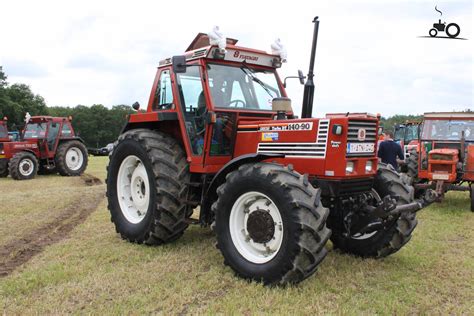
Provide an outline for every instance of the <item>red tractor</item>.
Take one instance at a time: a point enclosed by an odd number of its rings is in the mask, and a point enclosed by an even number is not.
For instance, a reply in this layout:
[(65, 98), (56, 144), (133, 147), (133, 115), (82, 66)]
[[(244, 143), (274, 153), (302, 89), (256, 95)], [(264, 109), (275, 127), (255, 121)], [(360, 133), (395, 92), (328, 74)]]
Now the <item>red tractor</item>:
[(405, 155), (405, 159), (409, 157), (411, 151), (418, 148), (419, 138), (419, 133), (420, 121), (408, 121), (404, 124), (399, 124), (394, 127), (394, 141), (398, 142), (402, 148)]
[(471, 199), (471, 211), (474, 211), (474, 188), (472, 185), (474, 182), (474, 112), (441, 112), (437, 113), (425, 113), (421, 129), (419, 145), (416, 149), (412, 149), (409, 159), (407, 161), (407, 174), (410, 178), (417, 192), (423, 192), (427, 189), (433, 189), (437, 191), (438, 201), (441, 201), (444, 195), (448, 190), (463, 191), (469, 191)]
[(74, 132), (70, 119), (61, 117), (39, 116), (34, 116), (27, 119), (20, 141), (7, 142), (3, 143), (4, 158), (9, 160), (8, 165), (9, 173), (12, 178), (18, 180), (32, 179), (38, 171), (45, 173), (58, 172), (64, 176), (74, 176), (81, 175), (87, 167), (88, 158), (87, 154), (87, 150), (83, 142)]
[(0, 121), (0, 177), (7, 177), (8, 175), (8, 159), (5, 158), (3, 144), (10, 141), (7, 125), (7, 119), (6, 117), (1, 120)]
[(423, 206), (422, 201), (414, 201), (413, 188), (405, 184), (394, 169), (378, 162), (376, 155), (379, 117), (363, 113), (330, 114), (323, 118), (311, 118), (314, 90), (313, 71), (319, 21), (316, 17), (309, 73), (305, 84), (302, 118), (296, 118), (277, 70), (282, 64), (282, 57), (259, 50), (236, 46), (237, 41), (228, 39), (225, 50), (209, 43), (209, 38), (201, 32), (183, 55), (162, 60), (159, 64), (146, 111), (131, 115), (110, 156), (107, 179), (108, 207), (117, 232), (131, 243), (162, 244), (177, 240), (189, 225), (194, 208), (200, 206), (198, 223), (212, 227), (217, 236), (217, 246), (229, 266), (241, 277), (271, 284), (297, 283), (313, 274), (327, 253), (325, 246), (329, 238), (340, 251), (364, 257), (384, 257), (396, 252), (408, 242), (417, 223), (414, 213)]

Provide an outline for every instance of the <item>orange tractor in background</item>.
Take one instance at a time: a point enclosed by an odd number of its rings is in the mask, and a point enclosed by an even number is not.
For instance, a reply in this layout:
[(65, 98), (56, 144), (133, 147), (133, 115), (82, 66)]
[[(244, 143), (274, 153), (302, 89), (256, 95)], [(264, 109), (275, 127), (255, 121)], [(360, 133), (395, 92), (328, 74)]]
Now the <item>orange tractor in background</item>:
[(471, 202), (471, 211), (474, 211), (474, 162), (474, 112), (440, 112), (438, 113), (425, 113), (421, 127), (420, 139), (417, 148), (412, 149), (408, 159), (406, 172), (418, 193), (422, 193), (427, 189), (436, 189), (439, 202), (443, 199), (445, 192), (450, 190), (470, 192)]

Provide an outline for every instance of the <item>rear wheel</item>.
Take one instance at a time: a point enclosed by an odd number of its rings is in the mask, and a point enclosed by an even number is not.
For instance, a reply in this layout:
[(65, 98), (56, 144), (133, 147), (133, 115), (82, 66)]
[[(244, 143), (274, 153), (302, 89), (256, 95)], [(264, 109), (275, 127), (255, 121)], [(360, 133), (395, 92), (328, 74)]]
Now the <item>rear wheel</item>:
[(451, 23), (446, 26), (446, 33), (450, 38), (454, 38), (458, 36), (460, 33), (460, 27), (455, 23)]
[(73, 140), (61, 143), (58, 147), (55, 159), (57, 171), (63, 176), (77, 176), (82, 175), (86, 168), (87, 168), (88, 160), (87, 150), (85, 146), (82, 142)]
[(107, 186), (108, 208), (111, 214), (111, 219), (121, 237), (132, 242), (151, 244), (160, 244), (173, 241), (180, 237), (188, 226), (186, 219), (193, 213), (187, 211), (188, 207), (185, 203), (188, 189), (189, 175), (188, 164), (183, 149), (175, 140), (166, 134), (144, 129), (138, 129), (127, 132), (119, 137), (118, 143), (111, 154), (107, 177)]
[(471, 208), (471, 211), (474, 212), (474, 188), (471, 184), (470, 191)]
[[(406, 213), (390, 221), (374, 218), (372, 224), (378, 228), (366, 233), (358, 233), (346, 235), (343, 231), (333, 230), (333, 234), (331, 239), (335, 247), (342, 251), (363, 257), (373, 257), (377, 258), (384, 257), (396, 252), (400, 249), (411, 239), (411, 235), (417, 224), (415, 214), (411, 213)], [(375, 201), (379, 200), (388, 195), (396, 199), (398, 205), (408, 204), (414, 201), (414, 189), (403, 182), (399, 173), (390, 165), (379, 163), (378, 170), (374, 185), (375, 193)], [(382, 224), (376, 226), (374, 224)]]
[(9, 173), (8, 166), (8, 159), (0, 159), (0, 178), (5, 177), (7, 177)]
[(218, 246), (224, 257), (225, 262), (241, 277), (263, 282), (267, 284), (277, 284), (298, 283), (313, 274), (328, 252), (324, 247), (330, 237), (330, 231), (325, 224), (329, 211), (320, 204), (320, 191), (310, 185), (307, 178), (294, 171), (291, 166), (286, 167), (277, 164), (261, 163), (244, 165), (227, 175), (226, 182), (217, 189), (218, 198), (212, 207), (216, 220), (215, 224)]
[(38, 162), (34, 154), (27, 152), (19, 152), (14, 155), (10, 160), (9, 165), (9, 172), (12, 178), (16, 180), (25, 180), (34, 178), (37, 173), (38, 169)]

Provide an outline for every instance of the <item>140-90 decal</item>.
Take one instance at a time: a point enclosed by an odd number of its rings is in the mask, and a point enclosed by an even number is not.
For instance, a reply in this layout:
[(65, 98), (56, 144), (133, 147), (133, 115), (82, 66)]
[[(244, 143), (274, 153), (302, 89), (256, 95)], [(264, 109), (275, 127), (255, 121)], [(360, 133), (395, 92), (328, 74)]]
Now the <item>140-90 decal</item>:
[(261, 126), (259, 130), (260, 131), (305, 131), (312, 130), (313, 126), (313, 122), (302, 122), (300, 123), (293, 123), (279, 124), (275, 126)]

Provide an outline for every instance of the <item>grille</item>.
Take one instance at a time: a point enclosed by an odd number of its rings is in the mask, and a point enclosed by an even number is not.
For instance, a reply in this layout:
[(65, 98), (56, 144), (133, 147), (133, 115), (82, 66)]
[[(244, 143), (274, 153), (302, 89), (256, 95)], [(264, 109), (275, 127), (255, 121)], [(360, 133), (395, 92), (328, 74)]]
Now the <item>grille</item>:
[(325, 158), (326, 154), (326, 148), (328, 135), (329, 125), (329, 120), (325, 119), (319, 121), (317, 136), (315, 143), (258, 143), (257, 153), (268, 153), (283, 154), (286, 156), (298, 157), (307, 158)]
[[(348, 142), (375, 142), (377, 138), (376, 121), (358, 120), (349, 120), (348, 129)], [(366, 133), (366, 137), (364, 141), (360, 141), (358, 138), (358, 133), (359, 129), (365, 129)]]
[(431, 154), (430, 157), (430, 159), (435, 160), (441, 160), (450, 161), (454, 160), (454, 156), (453, 155), (445, 154)]
[(438, 173), (450, 173), (452, 170), (452, 165), (442, 164), (431, 164), (431, 172)]

